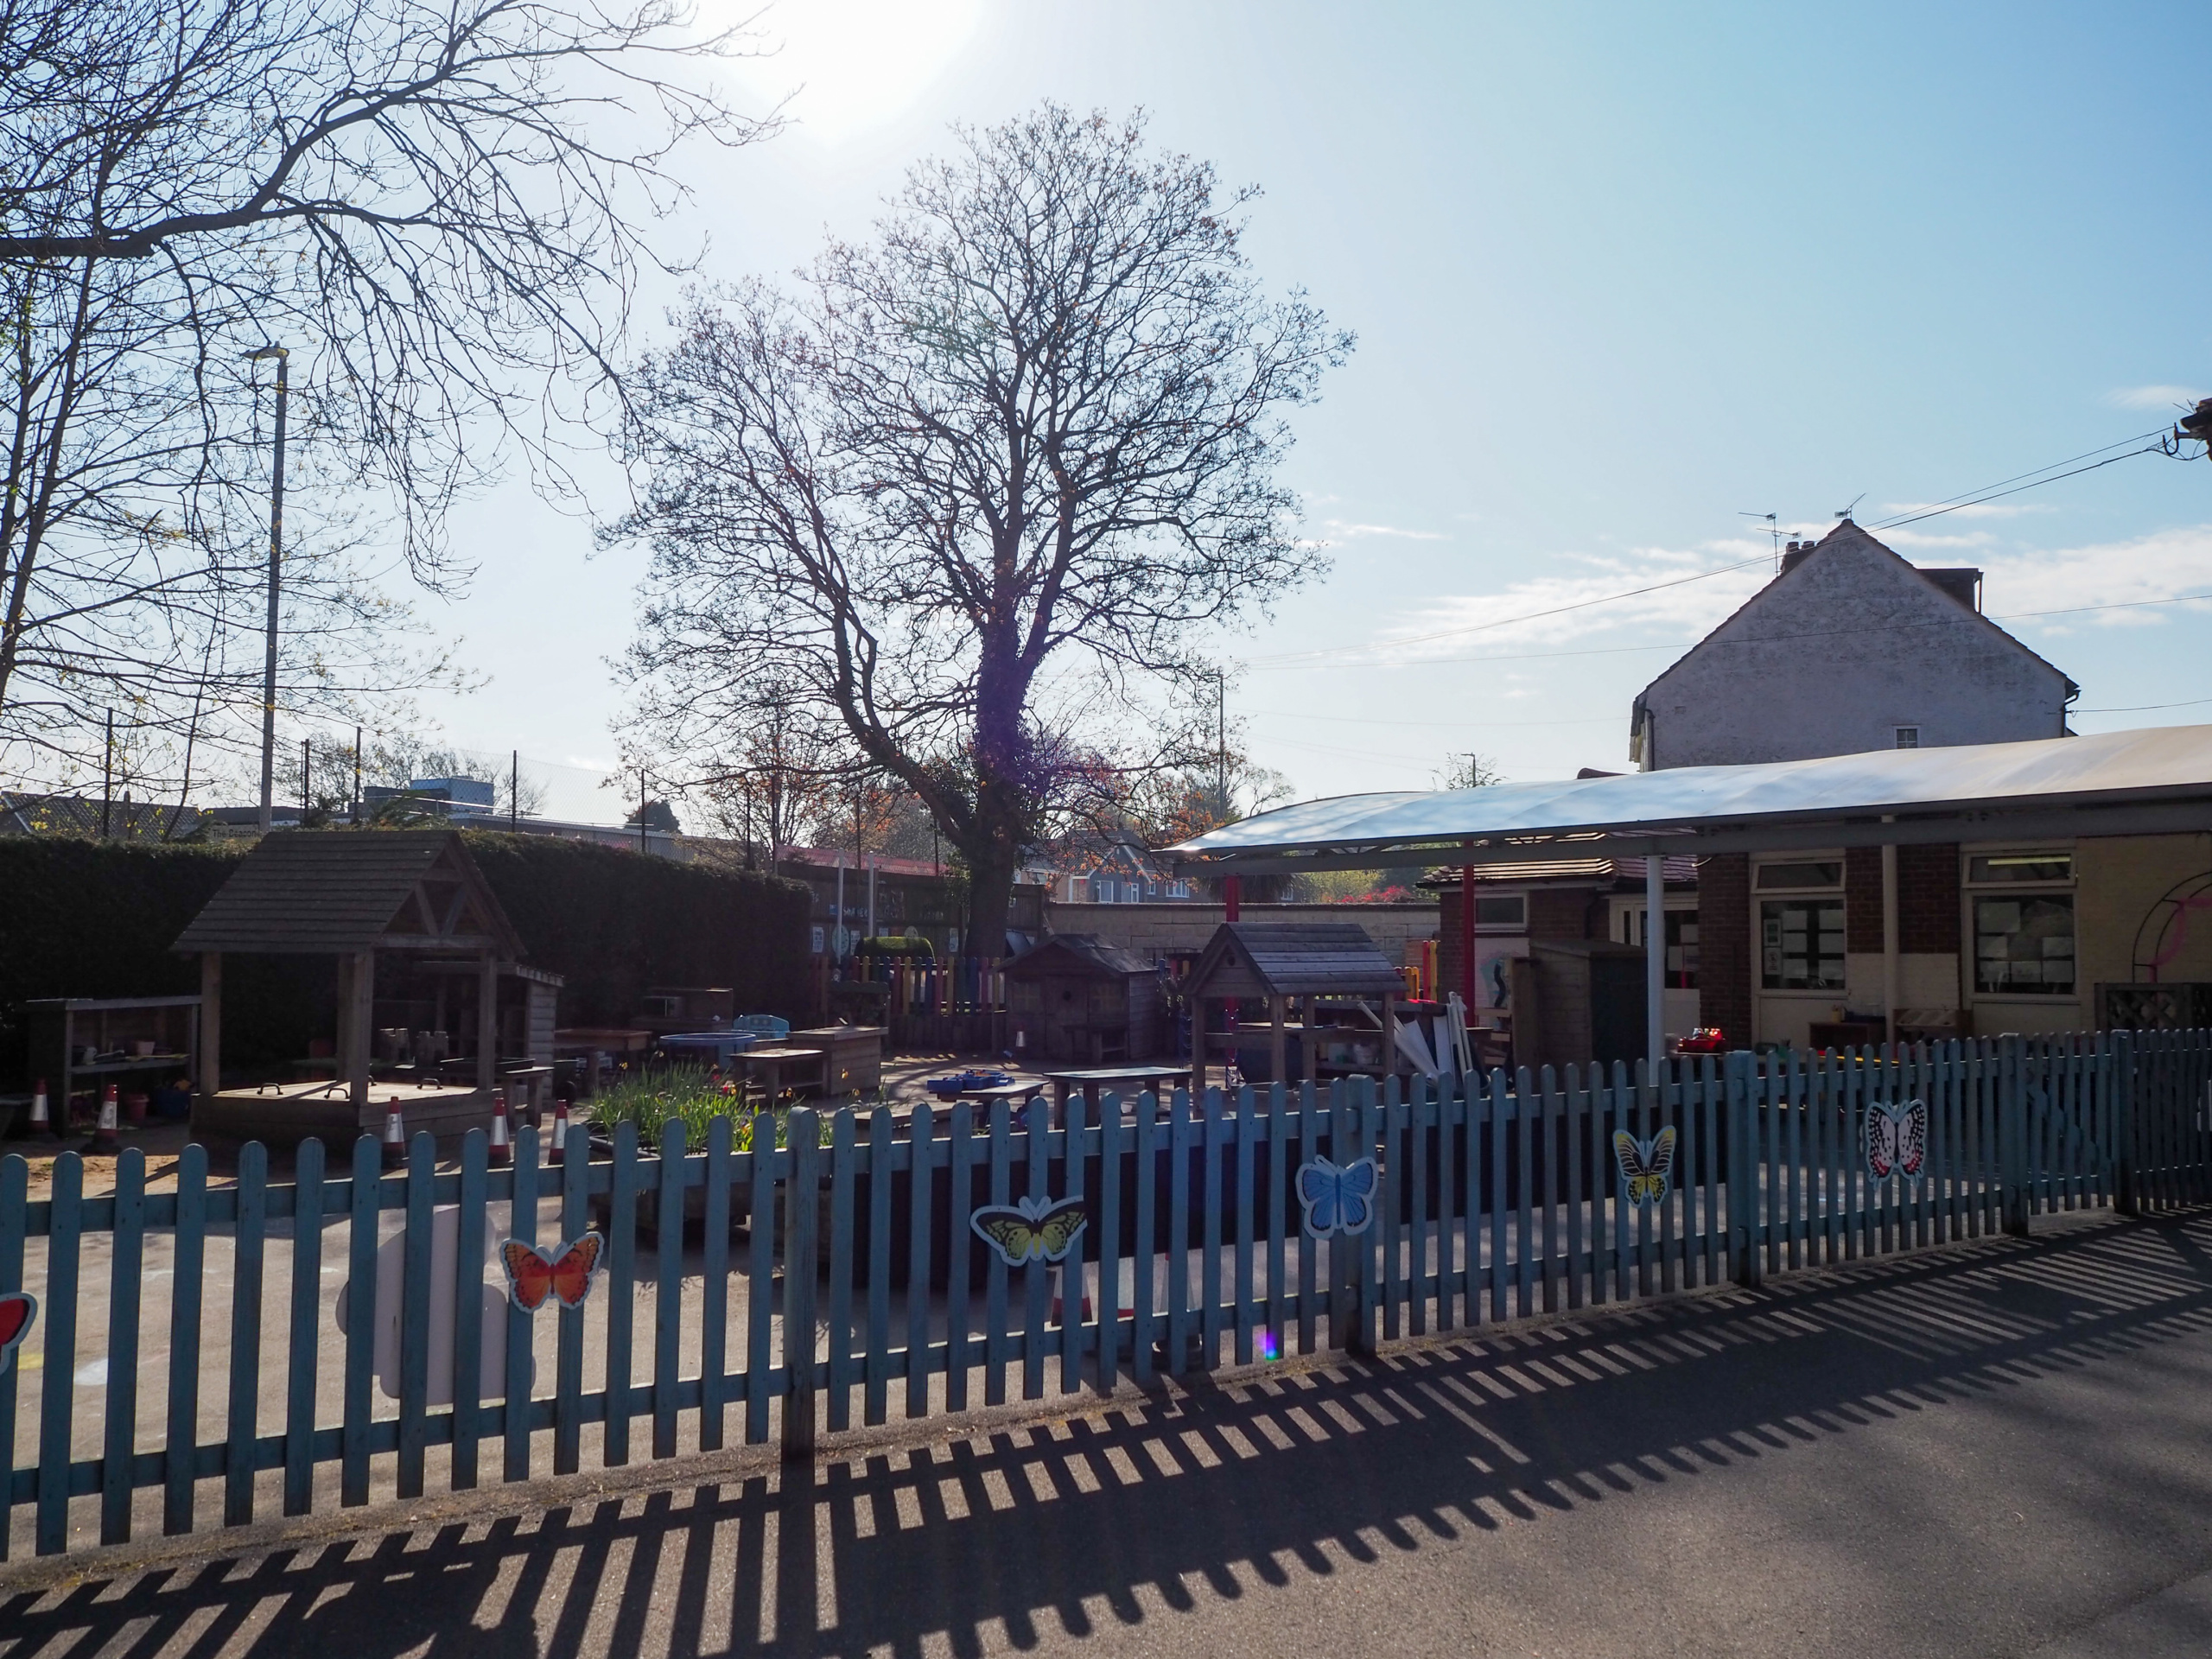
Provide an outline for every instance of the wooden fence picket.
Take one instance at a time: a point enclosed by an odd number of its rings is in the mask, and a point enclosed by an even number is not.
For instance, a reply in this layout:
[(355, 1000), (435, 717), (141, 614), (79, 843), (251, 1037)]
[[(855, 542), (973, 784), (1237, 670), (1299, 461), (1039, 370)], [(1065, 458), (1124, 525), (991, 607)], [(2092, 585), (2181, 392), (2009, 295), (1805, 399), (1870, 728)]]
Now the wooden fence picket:
[[(550, 1431), (555, 1472), (579, 1471), (584, 1427), (597, 1424), (607, 1465), (632, 1457), (632, 1422), (648, 1419), (652, 1458), (676, 1455), (694, 1406), (700, 1448), (721, 1446), (729, 1404), (742, 1402), (745, 1439), (768, 1440), (779, 1403), (787, 1455), (810, 1456), (822, 1393), (831, 1432), (887, 1421), (895, 1382), (906, 1418), (966, 1409), (976, 1368), (989, 1402), (1046, 1395), (1118, 1383), (1435, 1333), (1955, 1243), (2050, 1213), (2168, 1211), (2212, 1192), (2212, 1033), (2188, 1031), (1878, 1045), (1820, 1056), (1730, 1057), (1424, 1078), (1069, 1099), (1057, 1124), (1047, 1104), (836, 1112), (773, 1115), (711, 1121), (696, 1145), (676, 1121), (641, 1149), (633, 1124), (616, 1124), (595, 1162), (581, 1131), (555, 1171), (534, 1128), (518, 1130), (511, 1169), (491, 1170), (480, 1131), (443, 1168), (427, 1135), (391, 1172), (365, 1135), (339, 1172), (309, 1141), (278, 1185), (258, 1144), (240, 1150), (236, 1184), (210, 1192), (204, 1148), (180, 1154), (175, 1193), (149, 1193), (143, 1154), (119, 1157), (112, 1195), (86, 1199), (80, 1157), (55, 1159), (50, 1197), (29, 1204), (25, 1160), (0, 1157), (0, 1290), (35, 1269), (42, 1351), (34, 1464), (0, 1471), (0, 1524), (23, 1509), (41, 1554), (67, 1548), (73, 1514), (105, 1544), (130, 1539), (139, 1488), (160, 1486), (164, 1531), (190, 1530), (198, 1481), (221, 1478), (226, 1524), (254, 1519), (263, 1472), (279, 1475), (284, 1514), (311, 1512), (320, 1465), (334, 1462), (340, 1503), (366, 1503), (375, 1460), (388, 1456), (400, 1496), (479, 1484), (485, 1439), (500, 1440), (502, 1479), (531, 1478), (535, 1433)], [(604, 1231), (604, 1279), (583, 1306), (538, 1320), (510, 1300), (486, 1327), (484, 1265), (500, 1239), (572, 1244), (597, 1218)], [(1008, 1266), (969, 1225), (976, 1206), (1015, 1200), (1083, 1203), (1087, 1223), (1065, 1261)], [(1379, 1170), (1368, 1228), (1306, 1236), (1297, 1172), (1317, 1159)], [(203, 1300), (212, 1268), (230, 1295), (221, 1431), (199, 1445)], [(86, 1235), (108, 1235), (104, 1377), (78, 1370)], [(1918, 1102), (1926, 1113), (1921, 1169), (1870, 1170), (1868, 1122)], [(1612, 1152), (1618, 1132), (1646, 1146), (1670, 1128), (1677, 1139), (1668, 1190), (1629, 1198)], [(136, 1436), (150, 1319), (166, 1325), (164, 1444), (141, 1452)], [(344, 1236), (339, 1383), (323, 1398), (325, 1247), (331, 1230)], [(291, 1230), (281, 1311), (263, 1312), (270, 1228)], [(641, 1247), (653, 1249), (651, 1363), (636, 1375)], [(0, 1372), (0, 1443), (13, 1446), (26, 1367)], [(149, 1235), (170, 1234), (166, 1313), (149, 1302)], [(378, 1263), (398, 1273), (397, 1332), (378, 1329)], [(452, 1271), (453, 1327), (431, 1329), (434, 1274)], [(695, 1344), (685, 1240), (701, 1221)], [(262, 1378), (282, 1376), (281, 1422), (263, 1423)], [(79, 1414), (99, 1413), (94, 1455), (74, 1458)], [(505, 1363), (484, 1379), (484, 1340), (505, 1329)], [(544, 1388), (534, 1382), (541, 1324), (554, 1362)]]

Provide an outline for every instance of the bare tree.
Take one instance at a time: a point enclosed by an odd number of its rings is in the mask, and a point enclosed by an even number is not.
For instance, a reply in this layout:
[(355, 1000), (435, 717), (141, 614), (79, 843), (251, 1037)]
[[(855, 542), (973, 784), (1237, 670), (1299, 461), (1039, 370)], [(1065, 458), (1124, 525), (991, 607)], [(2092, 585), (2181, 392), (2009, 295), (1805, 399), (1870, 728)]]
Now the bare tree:
[(1492, 760), (1472, 751), (1448, 755), (1445, 765), (1433, 774), (1438, 789), (1448, 791), (1465, 790), (1491, 786), (1505, 781), (1504, 776)]
[(1079, 118), (1050, 104), (996, 129), (962, 131), (955, 155), (917, 167), (869, 244), (832, 243), (790, 299), (756, 284), (693, 297), (671, 347), (646, 359), (636, 381), (626, 443), (639, 496), (609, 537), (648, 539), (654, 553), (633, 665), (673, 746), (712, 741), (742, 677), (772, 670), (835, 717), (866, 761), (918, 795), (969, 867), (971, 939), (1001, 938), (1016, 865), (1075, 780), (1142, 738), (1160, 684), (1209, 677), (1205, 633), (1312, 575), (1316, 561), (1288, 536), (1295, 504), (1274, 475), (1290, 440), (1284, 411), (1313, 397), (1320, 372), (1351, 347), (1302, 296), (1264, 300), (1239, 245), (1245, 189), (1220, 200), (1211, 167), (1146, 149), (1142, 119)]
[[(555, 483), (563, 475), (554, 427), (606, 385), (637, 273), (653, 258), (640, 228), (679, 194), (663, 163), (687, 136), (741, 143), (766, 130), (683, 79), (684, 59), (729, 51), (730, 37), (696, 38), (672, 0), (0, 0), (0, 323), (9, 371), (0, 397), (0, 760), (50, 772), (83, 749), (104, 709), (128, 702), (143, 728), (216, 741), (223, 712), (258, 707), (257, 654), (236, 644), (253, 626), (268, 548), (266, 400), (242, 353), (272, 341), (289, 349), (296, 456), (316, 474), (287, 539), (285, 702), (308, 716), (340, 716), (341, 687), (420, 683), (401, 654), (364, 645), (398, 616), (359, 559), (316, 566), (314, 550), (362, 546), (327, 504), (372, 503), (414, 576), (435, 588), (467, 575), (438, 534), (442, 508), (522, 448)], [(334, 667), (325, 635), (342, 632), (355, 650)]]

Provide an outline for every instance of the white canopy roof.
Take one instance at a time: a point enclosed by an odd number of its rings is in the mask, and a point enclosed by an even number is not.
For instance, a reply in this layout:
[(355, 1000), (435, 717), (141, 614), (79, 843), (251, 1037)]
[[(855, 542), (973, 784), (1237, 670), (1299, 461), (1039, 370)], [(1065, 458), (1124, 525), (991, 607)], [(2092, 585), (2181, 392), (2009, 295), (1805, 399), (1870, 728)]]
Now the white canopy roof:
[(1520, 784), (1444, 792), (1398, 792), (1332, 798), (1274, 810), (1208, 833), (1171, 849), (1184, 873), (1366, 868), (1379, 862), (1474, 864), (1656, 853), (1675, 855), (1837, 846), (2212, 830), (2212, 726), (2198, 725), (2012, 743), (1895, 750), (1758, 765), (1681, 768), (1545, 784)]

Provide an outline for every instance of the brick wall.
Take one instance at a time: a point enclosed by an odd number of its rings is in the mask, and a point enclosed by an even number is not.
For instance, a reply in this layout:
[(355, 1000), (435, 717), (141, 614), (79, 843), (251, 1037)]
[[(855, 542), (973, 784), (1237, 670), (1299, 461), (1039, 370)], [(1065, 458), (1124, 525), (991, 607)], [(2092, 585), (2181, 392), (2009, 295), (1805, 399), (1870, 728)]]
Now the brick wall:
[[(1574, 940), (1605, 937), (1606, 912), (1602, 895), (1587, 887), (1528, 889), (1526, 918), (1530, 940)], [(1463, 988), (1459, 892), (1455, 887), (1439, 890), (1439, 976), (1442, 989), (1447, 992)]]
[(1884, 950), (1881, 850), (1877, 847), (1847, 849), (1846, 861), (1847, 950), (1853, 953), (1879, 953)]
[(1960, 848), (1954, 843), (1899, 848), (1898, 863), (1901, 950), (1906, 953), (1958, 953), (1961, 947)]
[(1732, 1046), (1748, 1046), (1753, 1039), (1752, 997), (1756, 964), (1751, 955), (1750, 861), (1748, 854), (1709, 856), (1700, 861), (1699, 869), (1699, 987), (1701, 1024), (1722, 1029)]
[[(1900, 949), (1904, 953), (1956, 954), (1961, 949), (1959, 847), (1955, 844), (1899, 847), (1897, 862)], [(1855, 953), (1878, 954), (1883, 951), (1881, 849), (1859, 847), (1847, 852), (1847, 950)]]

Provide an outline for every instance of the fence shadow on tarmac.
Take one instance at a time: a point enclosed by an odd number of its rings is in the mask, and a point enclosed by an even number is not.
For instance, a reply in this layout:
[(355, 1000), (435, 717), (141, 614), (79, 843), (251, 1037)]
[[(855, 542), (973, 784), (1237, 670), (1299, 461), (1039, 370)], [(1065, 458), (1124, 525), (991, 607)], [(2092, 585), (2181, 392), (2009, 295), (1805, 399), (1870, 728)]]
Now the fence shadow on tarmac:
[[(0, 1653), (398, 1655), (974, 1653), (1166, 1619), (1211, 1598), (1261, 1598), (1304, 1575), (1354, 1575), (1389, 1553), (1546, 1521), (1666, 1483), (1687, 1480), (2054, 1374), (2132, 1357), (2212, 1328), (2212, 1217), (2101, 1222), (2035, 1240), (1988, 1239), (1934, 1253), (1395, 1352), (1319, 1370), (1245, 1373), (1168, 1394), (1091, 1403), (1083, 1416), (871, 1452), (787, 1474), (756, 1453), (733, 1456), (712, 1482), (565, 1500), (552, 1509), (493, 1518), (490, 1498), (453, 1517), (269, 1544), (179, 1565), (124, 1566), (66, 1580), (61, 1562), (0, 1576)], [(2203, 1499), (2202, 1471), (2176, 1466), (2152, 1497), (2183, 1513)], [(2127, 1455), (2088, 1440), (2072, 1452), (2088, 1462)]]

